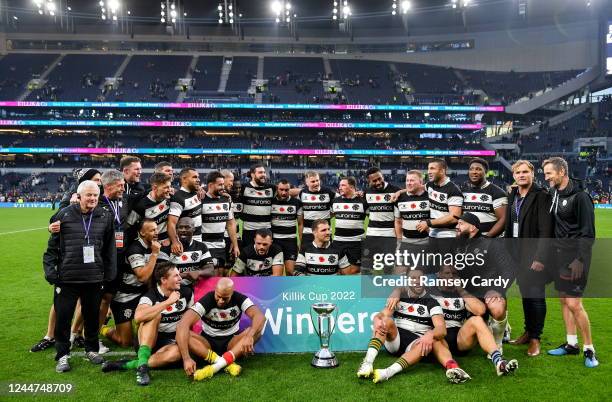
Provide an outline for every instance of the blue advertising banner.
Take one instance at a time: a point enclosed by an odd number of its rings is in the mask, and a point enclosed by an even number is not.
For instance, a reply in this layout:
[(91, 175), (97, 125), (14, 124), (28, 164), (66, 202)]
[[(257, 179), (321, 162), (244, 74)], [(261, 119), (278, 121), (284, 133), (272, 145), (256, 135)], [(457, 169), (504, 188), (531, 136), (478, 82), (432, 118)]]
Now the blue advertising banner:
[[(336, 328), (330, 339), (330, 348), (334, 351), (346, 351), (365, 350), (372, 334), (372, 317), (385, 307), (386, 299), (380, 298), (361, 298), (361, 276), (351, 276), (254, 277), (238, 277), (232, 278), (235, 284), (235, 290), (247, 295), (261, 310), (267, 319), (262, 336), (255, 349), (256, 353), (275, 353), (314, 352), (320, 348), (319, 339), (310, 317), (311, 310), (316, 323), (316, 315), (311, 307), (313, 303), (324, 302), (336, 304), (336, 310), (333, 314)], [(213, 290), (219, 278), (211, 278), (196, 284), (195, 295), (196, 301), (207, 292)], [(249, 325), (250, 320), (244, 314), (241, 323), (241, 329)]]
[(49, 208), (49, 210), (52, 206), (52, 202), (20, 202), (22, 203), (16, 202), (0, 202), (0, 208)]

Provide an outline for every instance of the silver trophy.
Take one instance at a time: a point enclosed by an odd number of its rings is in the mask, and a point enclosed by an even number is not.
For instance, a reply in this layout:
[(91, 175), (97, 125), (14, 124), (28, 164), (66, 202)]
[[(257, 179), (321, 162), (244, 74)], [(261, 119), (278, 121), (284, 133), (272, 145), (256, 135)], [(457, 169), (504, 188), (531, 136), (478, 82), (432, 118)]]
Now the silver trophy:
[[(329, 350), (329, 340), (335, 328), (335, 324), (336, 320), (334, 318), (334, 324), (332, 325), (331, 314), (336, 309), (336, 305), (331, 303), (316, 303), (312, 305), (312, 309), (317, 313), (317, 321), (314, 320), (311, 311), (311, 319), (316, 332), (320, 339), (320, 350), (316, 352), (311, 362), (311, 366), (319, 368), (336, 368), (339, 364), (335, 354)], [(337, 310), (336, 312), (336, 319), (337, 317)]]

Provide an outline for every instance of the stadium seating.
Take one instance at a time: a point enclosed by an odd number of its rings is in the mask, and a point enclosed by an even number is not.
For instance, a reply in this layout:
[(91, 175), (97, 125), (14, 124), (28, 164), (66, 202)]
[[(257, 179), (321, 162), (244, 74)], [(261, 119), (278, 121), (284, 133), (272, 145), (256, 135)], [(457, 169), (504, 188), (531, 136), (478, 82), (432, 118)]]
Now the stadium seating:
[(98, 100), (101, 93), (100, 86), (103, 84), (106, 77), (112, 77), (126, 56), (119, 55), (66, 55), (63, 59), (53, 70), (47, 78), (48, 80), (44, 88), (33, 91), (26, 100), (61, 101), (94, 101)]
[(324, 76), (324, 71), (323, 60), (320, 58), (307, 58), (303, 57), (291, 58), (285, 58), (281, 57), (275, 58), (269, 57), (264, 59), (264, 78), (268, 79), (270, 96), (278, 98), (277, 103), (313, 103), (313, 98), (323, 99), (323, 91), (322, 80)]
[(176, 100), (178, 93), (175, 89), (175, 85), (177, 80), (185, 77), (192, 58), (188, 56), (149, 56), (137, 55), (132, 57), (125, 70), (122, 75), (123, 83), (119, 96), (115, 93), (109, 94), (106, 101), (149, 101), (153, 100), (160, 101), (173, 102)]
[(16, 100), (20, 95), (26, 91), (26, 85), (32, 78), (39, 77), (53, 62), (60, 55), (56, 54), (8, 54), (0, 60), (0, 100)]

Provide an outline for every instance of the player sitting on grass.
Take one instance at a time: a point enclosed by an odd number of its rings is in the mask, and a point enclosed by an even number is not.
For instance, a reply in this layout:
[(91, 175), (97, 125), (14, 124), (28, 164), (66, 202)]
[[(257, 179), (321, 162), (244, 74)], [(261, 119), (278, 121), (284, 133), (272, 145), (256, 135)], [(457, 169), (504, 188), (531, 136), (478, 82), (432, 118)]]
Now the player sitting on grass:
[[(400, 297), (393, 307), (387, 305), (374, 319), (373, 326), (374, 330), (372, 338), (369, 343), (366, 355), (357, 372), (357, 376), (361, 378), (369, 378), (373, 373), (373, 382), (378, 383), (386, 380), (420, 361), (434, 350), (438, 359), (444, 359), (447, 379), (453, 383), (461, 383), (470, 379), (469, 375), (460, 368), (443, 342), (446, 332), (443, 311), (437, 301), (430, 296), (420, 282), (420, 278), (424, 276), (423, 270), (417, 268), (408, 272), (408, 286), (400, 293)], [(373, 369), (374, 360), (383, 344), (388, 352), (400, 358), (387, 369)]]
[[(490, 357), (498, 376), (506, 375), (514, 372), (518, 367), (518, 362), (514, 360), (506, 361), (498, 348), (492, 333), (482, 317), (486, 310), (486, 305), (480, 300), (461, 287), (441, 286), (436, 290), (431, 292), (433, 298), (437, 300), (443, 310), (447, 331), (444, 341), (448, 346), (449, 350), (455, 355), (464, 354), (478, 344)], [(438, 273), (438, 278), (450, 281), (459, 278), (456, 271), (452, 266), (444, 265)], [(468, 312), (473, 315), (468, 318)]]
[[(166, 366), (181, 360), (181, 355), (175, 340), (176, 328), (182, 316), (193, 304), (193, 293), (190, 287), (181, 285), (181, 276), (176, 266), (168, 262), (161, 262), (155, 268), (154, 275), (157, 285), (141, 297), (135, 313), (135, 321), (139, 324), (138, 333), (139, 346), (137, 359), (129, 361), (123, 360), (106, 362), (102, 367), (102, 372), (131, 369), (137, 369), (137, 385), (148, 385), (150, 381), (149, 368), (158, 368)], [(203, 344), (194, 339), (188, 341), (190, 348), (194, 354), (204, 357), (207, 352)]]
[[(184, 368), (187, 375), (192, 375), (196, 381), (210, 378), (222, 369), (236, 377), (240, 372), (242, 368), (233, 362), (244, 355), (252, 354), (254, 350), (254, 345), (259, 339), (265, 323), (264, 313), (246, 296), (234, 290), (234, 282), (228, 278), (221, 278), (217, 283), (215, 290), (207, 293), (185, 313), (178, 326), (177, 333), (177, 341), (183, 360)], [(189, 334), (203, 340), (207, 349), (212, 351), (205, 357), (210, 364), (199, 370), (196, 370), (196, 363), (189, 355), (188, 344)], [(251, 326), (241, 331), (238, 325), (243, 312), (251, 319)], [(202, 321), (202, 338), (194, 334), (189, 329), (201, 319)]]

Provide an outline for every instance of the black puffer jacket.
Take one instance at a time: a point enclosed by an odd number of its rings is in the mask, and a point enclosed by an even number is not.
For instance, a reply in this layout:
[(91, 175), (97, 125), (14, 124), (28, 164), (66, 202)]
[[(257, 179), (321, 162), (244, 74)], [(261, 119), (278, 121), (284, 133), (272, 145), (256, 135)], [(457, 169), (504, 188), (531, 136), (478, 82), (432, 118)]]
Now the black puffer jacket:
[(45, 279), (52, 284), (71, 283), (100, 283), (114, 279), (117, 271), (116, 262), (116, 249), (114, 235), (113, 215), (98, 206), (94, 209), (89, 233), (90, 239), (89, 244), (94, 246), (94, 263), (84, 263), (83, 247), (87, 245), (83, 223), (83, 217), (88, 223), (90, 215), (82, 215), (79, 204), (75, 204), (62, 209), (57, 215), (57, 219), (61, 221), (61, 229), (59, 233), (52, 234), (48, 242), (48, 247), (43, 256), (43, 266), (45, 273)]

